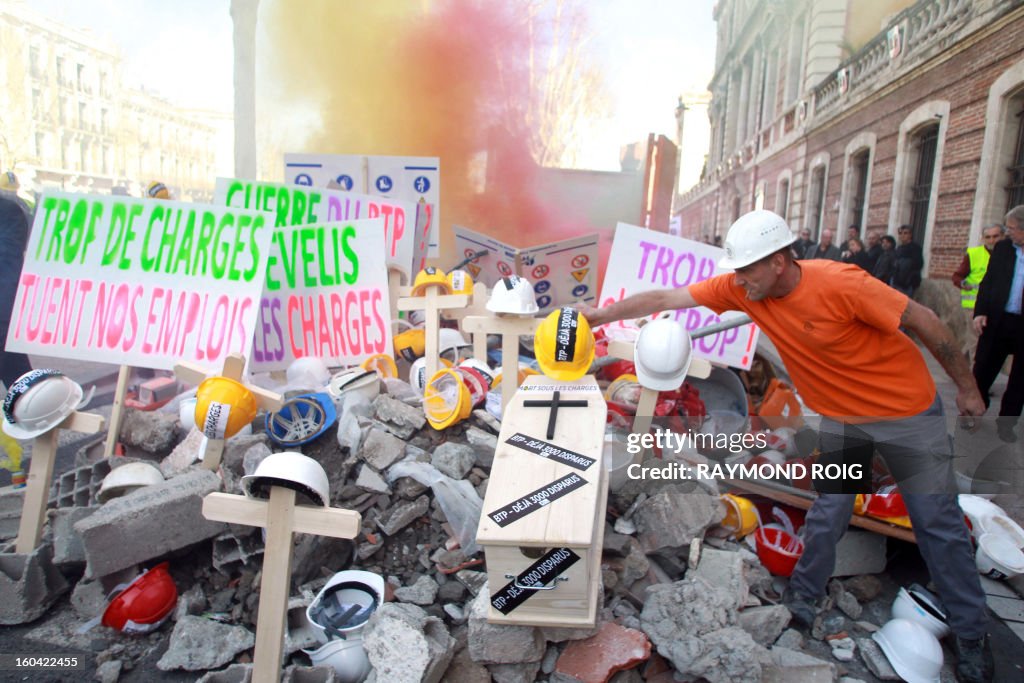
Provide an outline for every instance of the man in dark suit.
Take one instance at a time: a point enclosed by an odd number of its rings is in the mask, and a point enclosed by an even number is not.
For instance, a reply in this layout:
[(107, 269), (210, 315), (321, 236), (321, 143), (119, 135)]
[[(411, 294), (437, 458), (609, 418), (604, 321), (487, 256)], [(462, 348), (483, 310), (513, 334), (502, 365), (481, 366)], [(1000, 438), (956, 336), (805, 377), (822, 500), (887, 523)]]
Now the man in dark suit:
[(985, 403), (989, 404), (988, 392), (1008, 356), (1013, 354), (1013, 362), (1007, 386), (1002, 398), (997, 425), (999, 438), (1007, 442), (1016, 441), (1015, 427), (1024, 406), (1024, 320), (1022, 316), (1022, 290), (1024, 286), (1024, 205), (1018, 205), (1006, 213), (1005, 222), (1008, 239), (999, 240), (993, 247), (988, 268), (980, 284), (973, 319), (975, 330), (979, 335), (973, 372)]
[(24, 253), (31, 225), (31, 219), (27, 205), (16, 193), (19, 187), (17, 178), (13, 172), (7, 171), (0, 174), (0, 254), (0, 380), (9, 388), (17, 378), (31, 369), (28, 357), (22, 353), (4, 351), (24, 258)]

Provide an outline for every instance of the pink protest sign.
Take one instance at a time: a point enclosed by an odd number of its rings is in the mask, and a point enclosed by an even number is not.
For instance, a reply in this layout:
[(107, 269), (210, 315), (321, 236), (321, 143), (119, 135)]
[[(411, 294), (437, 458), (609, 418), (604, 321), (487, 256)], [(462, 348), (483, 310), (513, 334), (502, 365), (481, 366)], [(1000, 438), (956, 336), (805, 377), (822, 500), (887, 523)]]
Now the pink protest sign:
[(416, 248), (419, 241), (417, 234), (417, 206), (409, 201), (303, 186), (258, 182), (242, 179), (218, 178), (215, 185), (214, 204), (274, 212), (274, 227), (317, 224), (338, 221), (348, 221), (369, 218), (382, 218), (385, 241), (385, 258), (388, 266), (395, 266), (407, 273), (413, 272)]
[(191, 203), (67, 193), (47, 193), (38, 204), (12, 315), (6, 349), (49, 356), (167, 369), (180, 359), (217, 365), (232, 351), (249, 356), (273, 229), (263, 213)]
[[(724, 253), (724, 249), (624, 223), (618, 223), (599, 300), (600, 305), (604, 306), (634, 294), (655, 289), (684, 287), (729, 271), (717, 268), (717, 261)], [(745, 369), (750, 367), (759, 332), (756, 325), (748, 324), (694, 340), (694, 354), (707, 360)], [(719, 316), (706, 307), (676, 310), (675, 316), (690, 332), (734, 316), (729, 313)], [(627, 320), (603, 326), (612, 338), (634, 339), (638, 328)]]
[(373, 354), (392, 353), (387, 272), (384, 255), (384, 226), (380, 218), (301, 226), (286, 226), (275, 229), (267, 268), (265, 288), (260, 301), (259, 318), (250, 367), (254, 372), (286, 369), (294, 359), (307, 356), (320, 357), (330, 366), (354, 365)]

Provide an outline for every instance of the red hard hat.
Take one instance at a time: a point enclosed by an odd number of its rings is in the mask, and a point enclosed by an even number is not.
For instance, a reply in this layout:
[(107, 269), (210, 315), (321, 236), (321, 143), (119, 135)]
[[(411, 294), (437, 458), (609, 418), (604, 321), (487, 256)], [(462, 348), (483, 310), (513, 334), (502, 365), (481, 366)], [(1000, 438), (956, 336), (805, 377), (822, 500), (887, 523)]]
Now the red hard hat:
[(878, 493), (871, 495), (868, 499), (865, 513), (870, 516), (882, 518), (897, 518), (909, 516), (901, 494), (893, 490), (886, 493)]
[(174, 609), (178, 595), (176, 585), (167, 570), (169, 563), (163, 562), (138, 577), (113, 599), (108, 605), (102, 616), (101, 623), (107, 626), (123, 632), (141, 634), (148, 633), (158, 628)]

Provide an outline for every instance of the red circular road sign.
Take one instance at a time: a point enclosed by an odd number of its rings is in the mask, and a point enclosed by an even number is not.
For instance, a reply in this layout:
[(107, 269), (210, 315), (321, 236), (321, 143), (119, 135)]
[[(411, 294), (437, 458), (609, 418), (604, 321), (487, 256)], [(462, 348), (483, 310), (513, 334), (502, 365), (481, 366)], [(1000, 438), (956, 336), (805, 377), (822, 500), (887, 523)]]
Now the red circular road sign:
[(582, 254), (577, 256), (572, 259), (572, 266), (575, 268), (581, 268), (585, 266), (589, 263), (589, 258), (586, 254)]
[(498, 262), (497, 268), (502, 275), (507, 277), (512, 274), (512, 269), (507, 263), (503, 262)]
[(537, 265), (532, 271), (533, 278), (538, 280), (542, 279), (547, 276), (550, 271), (550, 267), (545, 264)]

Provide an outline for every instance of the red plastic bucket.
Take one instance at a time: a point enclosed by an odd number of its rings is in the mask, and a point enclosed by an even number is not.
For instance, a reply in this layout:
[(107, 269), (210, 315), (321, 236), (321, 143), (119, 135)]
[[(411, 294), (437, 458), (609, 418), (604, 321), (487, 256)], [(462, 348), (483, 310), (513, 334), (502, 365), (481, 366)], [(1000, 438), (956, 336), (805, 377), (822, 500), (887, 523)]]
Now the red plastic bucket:
[(758, 557), (772, 575), (790, 577), (804, 549), (803, 541), (799, 538), (782, 529), (767, 527), (760, 527), (754, 533)]

